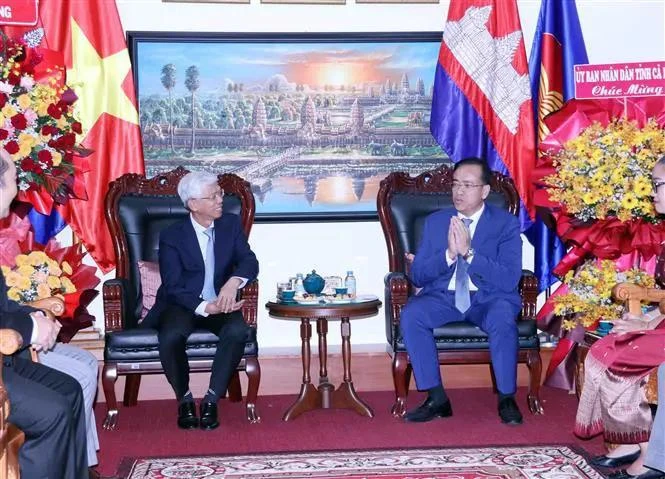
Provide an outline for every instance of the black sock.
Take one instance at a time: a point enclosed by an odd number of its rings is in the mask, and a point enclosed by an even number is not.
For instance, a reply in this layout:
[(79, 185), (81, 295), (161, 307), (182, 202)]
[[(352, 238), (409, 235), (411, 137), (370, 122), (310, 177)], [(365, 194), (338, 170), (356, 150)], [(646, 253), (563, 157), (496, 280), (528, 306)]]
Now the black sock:
[(203, 402), (209, 402), (215, 404), (216, 404), (219, 399), (219, 395), (213, 390), (209, 388), (205, 395), (204, 399), (203, 397)]
[(181, 404), (187, 402), (193, 402), (194, 400), (192, 393), (188, 390), (179, 400), (179, 401)]
[(448, 397), (442, 385), (438, 385), (438, 386), (428, 389), (428, 397), (436, 404), (442, 404), (448, 401)]
[(500, 402), (505, 399), (510, 398), (514, 399), (515, 394), (506, 394), (499, 392), (498, 393), (498, 401)]

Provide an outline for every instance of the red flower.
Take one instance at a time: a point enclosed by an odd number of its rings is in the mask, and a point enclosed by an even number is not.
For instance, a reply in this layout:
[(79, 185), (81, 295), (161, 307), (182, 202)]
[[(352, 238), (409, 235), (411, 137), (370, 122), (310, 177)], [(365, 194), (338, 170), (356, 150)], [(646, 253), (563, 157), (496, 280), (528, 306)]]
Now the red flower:
[(22, 113), (18, 113), (11, 118), (11, 122), (15, 129), (24, 130), (27, 126), (27, 122), (23, 114)]
[(21, 168), (25, 171), (32, 172), (38, 174), (44, 173), (43, 172), (43, 170), (41, 166), (29, 157), (25, 157), (21, 162)]
[(49, 135), (53, 135), (57, 133), (58, 132), (57, 128), (49, 125), (44, 125), (41, 130), (41, 133), (46, 136)]
[(4, 148), (8, 153), (13, 154), (17, 153), (19, 150), (19, 146), (17, 142), (13, 140), (8, 142), (7, 143)]
[(8, 74), (7, 78), (7, 82), (12, 85), (19, 85), (21, 77), (17, 72), (12, 71)]
[(60, 119), (62, 115), (62, 111), (54, 104), (50, 104), (47, 109), (47, 113), (52, 117), (55, 119)]
[(0, 108), (3, 108), (5, 105), (8, 99), (6, 94), (2, 93), (0, 93)]
[(78, 134), (82, 134), (82, 125), (80, 122), (76, 121), (72, 123), (71, 127), (74, 132)]
[(49, 150), (44, 149), (40, 151), (39, 151), (38, 155), (37, 155), (40, 162), (46, 163), (49, 167), (52, 165), (52, 155)]
[(61, 143), (63, 149), (69, 150), (73, 148), (75, 144), (76, 137), (73, 133), (69, 133), (64, 135), (60, 138), (60, 145)]
[(8, 131), (4, 129), (0, 129), (0, 141), (5, 140), (8, 136)]

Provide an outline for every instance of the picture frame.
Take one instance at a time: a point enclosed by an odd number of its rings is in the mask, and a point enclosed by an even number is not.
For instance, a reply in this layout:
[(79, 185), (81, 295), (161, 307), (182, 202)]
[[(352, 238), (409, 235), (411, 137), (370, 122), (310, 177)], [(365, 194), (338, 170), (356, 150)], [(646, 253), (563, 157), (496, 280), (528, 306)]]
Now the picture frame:
[(376, 196), (381, 180), (392, 171), (404, 171), (416, 175), (450, 161), (428, 130), (435, 71), (442, 32), (322, 33), (209, 33), (128, 31), (127, 36), (139, 108), (146, 172), (149, 177), (180, 165), (191, 170), (200, 169), (217, 173), (236, 173), (251, 183), (256, 200), (256, 221), (364, 221), (377, 219)]

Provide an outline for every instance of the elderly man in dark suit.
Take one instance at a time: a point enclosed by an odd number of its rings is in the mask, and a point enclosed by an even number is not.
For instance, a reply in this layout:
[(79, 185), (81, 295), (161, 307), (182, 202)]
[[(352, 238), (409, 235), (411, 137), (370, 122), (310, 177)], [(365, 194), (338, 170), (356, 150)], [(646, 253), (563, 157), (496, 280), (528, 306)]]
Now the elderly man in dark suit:
[[(9, 421), (21, 429), (26, 435), (26, 441), (19, 451), (19, 465), (22, 478), (36, 478), (80, 479), (88, 476), (86, 452), (86, 431), (84, 405), (81, 387), (77, 381), (68, 375), (38, 363), (32, 362), (27, 352), (21, 351), (12, 356), (4, 358), (3, 379), (9, 396), (10, 406)], [(8, 299), (5, 279), (0, 271), (0, 328), (10, 328), (19, 332), (25, 345), (31, 345), (39, 351), (52, 349), (60, 328), (59, 324), (52, 321), (42, 312), (19, 304)], [(16, 170), (14, 163), (4, 152), (0, 152), (0, 218), (7, 217), (11, 203), (17, 193)]]
[(428, 390), (428, 397), (423, 404), (405, 415), (405, 421), (421, 422), (452, 415), (452, 407), (442, 384), (433, 330), (450, 322), (464, 320), (469, 321), (487, 333), (499, 397), (498, 412), (502, 423), (516, 425), (522, 423), (522, 416), (515, 401), (518, 348), (518, 335), (516, 319), (521, 307), (518, 285), (522, 269), (522, 244), (518, 219), (506, 210), (484, 203), (490, 192), (491, 172), (483, 159), (469, 158), (455, 163), (452, 187), (453, 208), (443, 209), (428, 216), (425, 222), (421, 241), (412, 264), (410, 276), (414, 284), (421, 289), (417, 295), (411, 297), (401, 313), (401, 328), (419, 390)]
[[(154, 327), (158, 330), (160, 358), (166, 375), (179, 401), (178, 426), (184, 429), (196, 428), (213, 429), (218, 426), (217, 402), (227, 389), (229, 381), (243, 355), (248, 329), (241, 312), (242, 302), (236, 300), (239, 289), (258, 276), (258, 262), (247, 241), (238, 216), (231, 214), (223, 214), (223, 192), (219, 187), (216, 176), (202, 172), (191, 172), (183, 177), (178, 186), (178, 194), (191, 215), (161, 231), (159, 246), (159, 261), (162, 284), (158, 291), (155, 304), (144, 321), (143, 326)], [(185, 349), (187, 337), (198, 327), (205, 328), (218, 336), (219, 340), (213, 363), (209, 388), (200, 404), (200, 420), (196, 413), (193, 396), (189, 388), (189, 368)]]

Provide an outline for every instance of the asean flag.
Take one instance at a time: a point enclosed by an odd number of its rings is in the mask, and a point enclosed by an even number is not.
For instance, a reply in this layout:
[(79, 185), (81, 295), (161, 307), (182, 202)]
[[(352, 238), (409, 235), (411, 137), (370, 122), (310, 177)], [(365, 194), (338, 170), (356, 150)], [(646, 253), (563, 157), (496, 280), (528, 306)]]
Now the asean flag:
[(531, 225), (535, 212), (531, 197), (530, 175), (535, 163), (534, 123), (525, 47), (515, 0), (451, 0), (436, 69), (430, 127), (432, 134), (454, 163), (470, 156), (486, 158), (491, 169), (509, 175), (515, 183), (523, 205), (520, 216), (522, 231)]
[(104, 217), (104, 198), (110, 182), (125, 173), (145, 173), (131, 65), (115, 0), (40, 0), (39, 5), (39, 26), (44, 29), (44, 47), (62, 52), (67, 72), (66, 82), (77, 94), (76, 113), (83, 126), (84, 133), (83, 146), (93, 151), (87, 158), (90, 171), (84, 174), (84, 184), (89, 200), (70, 200), (62, 212), (66, 220), (101, 269), (106, 273), (115, 266), (113, 245)]

